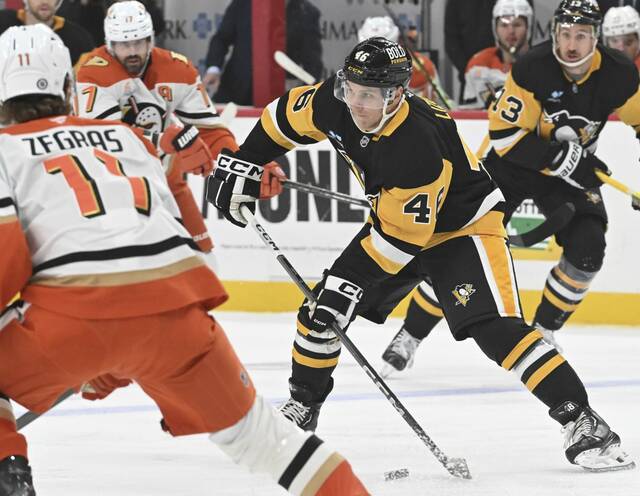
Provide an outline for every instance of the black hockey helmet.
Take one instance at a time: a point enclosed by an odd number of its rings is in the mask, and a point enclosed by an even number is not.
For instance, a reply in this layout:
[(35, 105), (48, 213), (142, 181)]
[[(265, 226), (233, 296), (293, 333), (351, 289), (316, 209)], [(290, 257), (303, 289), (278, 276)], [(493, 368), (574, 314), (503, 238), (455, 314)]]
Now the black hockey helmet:
[(580, 24), (593, 26), (594, 30), (594, 34), (596, 38), (599, 36), (602, 22), (602, 14), (596, 0), (562, 0), (554, 13), (553, 22), (553, 31), (555, 31), (555, 27), (560, 24)]
[(382, 37), (374, 37), (358, 43), (347, 57), (342, 70), (345, 79), (361, 85), (383, 88), (391, 88), (399, 86), (407, 87), (411, 76), (412, 64), (411, 57), (406, 49), (399, 44)]

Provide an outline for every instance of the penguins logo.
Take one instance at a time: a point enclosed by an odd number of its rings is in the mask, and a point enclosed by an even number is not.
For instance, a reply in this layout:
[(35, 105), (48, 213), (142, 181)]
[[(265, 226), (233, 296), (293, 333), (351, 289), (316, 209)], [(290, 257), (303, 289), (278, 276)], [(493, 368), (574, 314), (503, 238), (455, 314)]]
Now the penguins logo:
[(593, 144), (597, 138), (602, 123), (599, 121), (591, 121), (580, 115), (571, 115), (565, 109), (554, 113), (550, 113), (544, 112), (544, 121), (552, 125), (551, 134), (551, 140), (559, 142), (571, 141), (587, 147)]
[(462, 304), (465, 308), (471, 297), (476, 291), (472, 284), (466, 283), (465, 284), (457, 285), (452, 292), (453, 295), (457, 300), (455, 304), (456, 306)]

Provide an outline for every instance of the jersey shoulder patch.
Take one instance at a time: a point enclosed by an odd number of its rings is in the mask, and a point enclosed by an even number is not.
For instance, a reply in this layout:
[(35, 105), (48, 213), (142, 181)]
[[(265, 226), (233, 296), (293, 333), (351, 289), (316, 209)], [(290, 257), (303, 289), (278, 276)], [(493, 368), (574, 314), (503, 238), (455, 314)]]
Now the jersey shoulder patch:
[(95, 49), (82, 57), (80, 66), (77, 73), (77, 83), (93, 83), (101, 87), (106, 87), (111, 86), (119, 81), (129, 77), (123, 66), (108, 53), (107, 48), (103, 46)]

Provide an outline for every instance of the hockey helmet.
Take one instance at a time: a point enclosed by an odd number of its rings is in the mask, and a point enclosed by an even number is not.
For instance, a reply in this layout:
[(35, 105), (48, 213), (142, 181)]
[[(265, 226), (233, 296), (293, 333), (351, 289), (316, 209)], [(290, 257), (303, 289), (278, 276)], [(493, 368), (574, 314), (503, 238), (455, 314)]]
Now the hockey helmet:
[(411, 57), (407, 50), (397, 43), (382, 37), (374, 37), (357, 44), (345, 60), (342, 70), (343, 77), (347, 80), (365, 86), (371, 86), (381, 88), (394, 88), (398, 86), (407, 87), (411, 76), (412, 62)]
[(498, 0), (494, 6), (492, 13), (492, 27), (494, 38), (498, 44), (499, 42), (496, 29), (498, 19), (502, 18), (521, 17), (525, 18), (527, 22), (527, 40), (530, 41), (533, 34), (533, 10), (527, 0)]
[(104, 22), (105, 41), (109, 50), (112, 51), (113, 47), (113, 42), (122, 42), (138, 40), (149, 38), (153, 41), (154, 32), (152, 18), (142, 3), (134, 0), (114, 3), (108, 10)]
[(66, 99), (65, 86), (68, 77), (73, 82), (72, 68), (69, 50), (55, 33), (47, 26), (41, 23), (30, 25), (9, 27), (0, 37), (0, 100), (4, 102), (19, 96), (32, 94), (53, 95)]
[(367, 17), (358, 31), (358, 39), (360, 43), (370, 38), (377, 37), (382, 37), (394, 42), (398, 42), (400, 35), (400, 31), (393, 21), (389, 16), (380, 16), (376, 17)]
[(602, 31), (603, 39), (610, 37), (628, 34), (636, 34), (640, 40), (640, 16), (636, 10), (632, 7), (627, 5), (622, 7), (613, 7), (608, 10), (604, 17), (602, 25)]
[[(566, 67), (570, 68), (579, 67), (593, 57), (600, 34), (600, 30), (602, 22), (602, 15), (596, 0), (562, 0), (554, 13), (551, 29), (551, 33), (553, 45), (553, 53), (558, 62)], [(593, 43), (590, 53), (578, 61), (572, 62), (565, 61), (559, 56), (557, 39), (558, 31), (561, 26), (574, 25), (574, 24), (591, 26), (593, 30)]]

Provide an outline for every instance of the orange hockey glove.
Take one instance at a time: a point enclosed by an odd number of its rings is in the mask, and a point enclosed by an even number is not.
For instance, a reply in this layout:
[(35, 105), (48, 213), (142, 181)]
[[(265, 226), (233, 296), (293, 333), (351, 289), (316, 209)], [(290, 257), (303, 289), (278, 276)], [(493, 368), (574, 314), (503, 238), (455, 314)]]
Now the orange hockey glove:
[(116, 389), (130, 385), (132, 381), (128, 379), (121, 379), (107, 373), (100, 376), (82, 385), (81, 390), (83, 398), (91, 401), (104, 399)]
[(171, 154), (176, 154), (177, 162), (183, 172), (204, 175), (210, 174), (213, 168), (213, 158), (206, 143), (200, 138), (198, 129), (191, 125), (187, 125), (182, 128), (175, 124), (169, 126), (162, 134), (159, 144), (160, 148), (164, 153)]
[(286, 175), (277, 162), (270, 162), (264, 166), (264, 171), (261, 179), (260, 194), (260, 199), (269, 199), (280, 194), (283, 188), (283, 182), (288, 179)]

